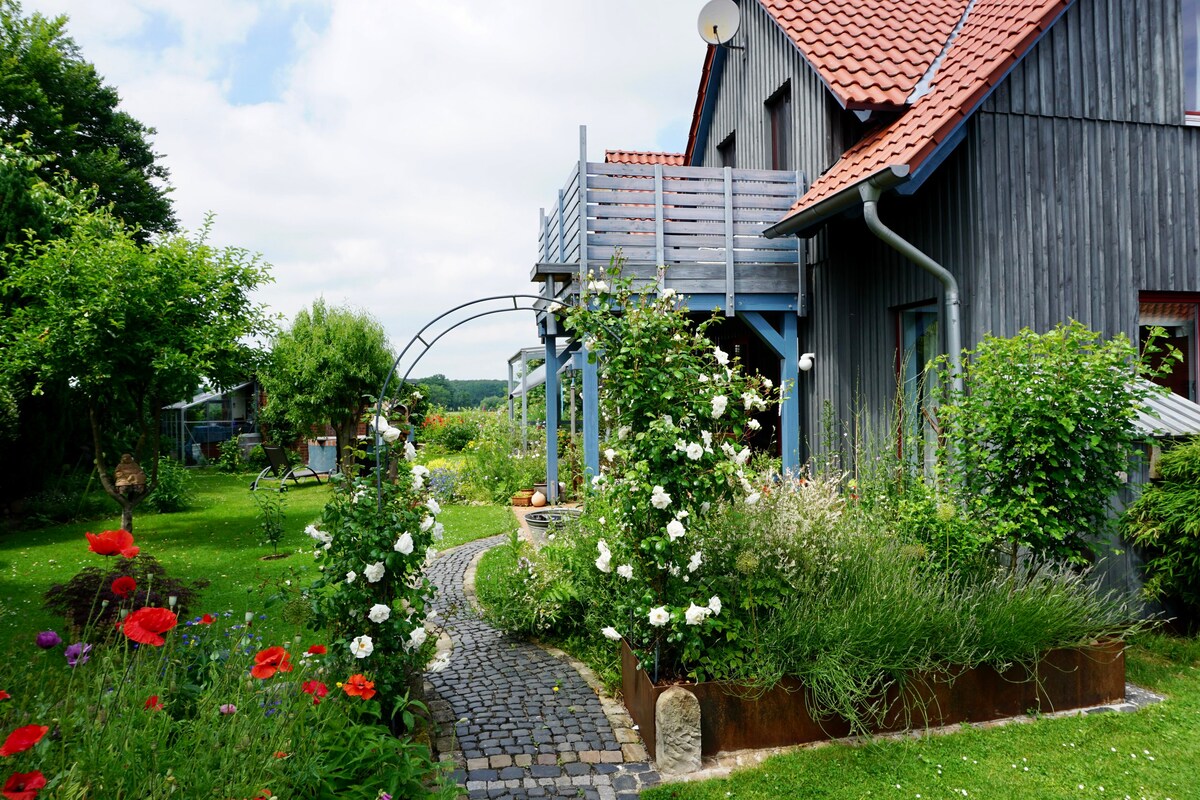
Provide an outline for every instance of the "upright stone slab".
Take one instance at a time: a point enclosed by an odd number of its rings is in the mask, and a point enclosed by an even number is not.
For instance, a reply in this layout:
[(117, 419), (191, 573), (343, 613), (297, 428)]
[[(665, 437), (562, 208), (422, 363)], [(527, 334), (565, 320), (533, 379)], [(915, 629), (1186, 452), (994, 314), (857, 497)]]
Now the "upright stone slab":
[(680, 687), (670, 687), (657, 698), (655, 710), (656, 744), (656, 760), (660, 773), (685, 774), (699, 770), (701, 766), (701, 748), (700, 705), (695, 695)]

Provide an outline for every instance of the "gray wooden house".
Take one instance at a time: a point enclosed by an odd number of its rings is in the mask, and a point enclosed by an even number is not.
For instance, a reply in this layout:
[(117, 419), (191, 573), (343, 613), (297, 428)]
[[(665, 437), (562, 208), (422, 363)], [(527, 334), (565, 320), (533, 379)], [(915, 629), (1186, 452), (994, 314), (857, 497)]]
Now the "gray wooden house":
[[(1200, 348), (1200, 0), (740, 0), (740, 28), (728, 47), (711, 47), (702, 68), (691, 135), (679, 156), (624, 154), (624, 164), (587, 164), (584, 151), (557, 203), (545, 211), (535, 278), (549, 297), (576, 290), (581, 276), (620, 246), (649, 281), (655, 264), (668, 264), (665, 283), (692, 297), (691, 308), (720, 307), (765, 342), (796, 390), (777, 430), (786, 462), (800, 463), (819, 446), (823, 415), (880, 430), (900, 390), (913, 408), (922, 404), (920, 370), (931, 356), (973, 346), (986, 334), (1009, 336), (1026, 326), (1043, 331), (1071, 317), (1110, 336), (1122, 331), (1135, 340), (1150, 325), (1165, 326), (1185, 357), (1170, 389), (1196, 402)], [(594, 192), (635, 193), (638, 208), (612, 209)], [(706, 198), (691, 205), (671, 199), (686, 181)], [(812, 371), (795, 370), (797, 353), (814, 353)], [(798, 193), (780, 210), (785, 185)]]

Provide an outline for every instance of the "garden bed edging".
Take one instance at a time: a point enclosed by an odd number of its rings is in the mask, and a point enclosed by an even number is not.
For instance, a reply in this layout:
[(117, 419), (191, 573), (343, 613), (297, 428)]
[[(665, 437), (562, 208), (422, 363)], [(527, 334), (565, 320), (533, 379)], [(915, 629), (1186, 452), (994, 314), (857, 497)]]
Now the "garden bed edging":
[[(884, 724), (870, 732), (884, 733), (969, 722), (974, 723), (1008, 718), (1036, 711), (1047, 713), (1097, 706), (1125, 700), (1124, 643), (1117, 641), (1085, 647), (1050, 650), (1031, 670), (1018, 664), (1000, 672), (986, 665), (964, 670), (916, 674), (903, 688), (908, 703), (899, 703), (899, 691), (889, 691), (889, 713)], [(723, 752), (786, 746), (846, 737), (851, 733), (849, 722), (837, 717), (814, 720), (809, 713), (803, 683), (787, 678), (777, 686), (753, 699), (738, 693), (734, 684), (715, 682), (676, 684), (696, 695), (699, 702), (702, 756), (708, 757)], [(670, 685), (654, 686), (625, 641), (621, 643), (622, 686), (625, 706), (638, 727), (651, 758), (656, 758), (656, 700)]]

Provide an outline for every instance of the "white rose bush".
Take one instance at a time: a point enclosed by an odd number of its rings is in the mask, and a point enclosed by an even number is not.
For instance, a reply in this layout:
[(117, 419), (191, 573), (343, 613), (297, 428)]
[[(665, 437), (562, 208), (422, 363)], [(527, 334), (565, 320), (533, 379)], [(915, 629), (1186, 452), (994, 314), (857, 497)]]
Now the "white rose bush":
[(568, 311), (565, 324), (575, 337), (589, 341), (600, 368), (602, 426), (615, 433), (604, 449), (599, 479), (593, 478), (583, 525), (598, 535), (589, 551), (590, 575), (575, 575), (581, 597), (593, 596), (584, 587), (591, 584), (604, 599), (587, 612), (590, 625), (605, 638), (624, 637), (644, 665), (657, 664), (664, 674), (719, 679), (730, 672), (723, 665), (735, 662), (744, 623), (735, 613), (722, 613), (721, 595), (732, 589), (729, 574), (709, 573), (699, 534), (713, 521), (710, 509), (739, 504), (757, 488), (749, 463), (750, 414), (777, 404), (780, 392), (762, 377), (744, 374), (736, 357), (716, 346), (707, 334), (719, 316), (697, 321), (674, 293), (635, 292), (614, 266), (605, 281), (593, 280), (579, 306)]
[(430, 657), (426, 626), (432, 615), (433, 586), (424, 575), (424, 565), (441, 535), (442, 525), (435, 520), (440, 508), (430, 495), (426, 468), (411, 462), (416, 452), (396, 435), (390, 443), (385, 432), (399, 430), (381, 419), (371, 419), (371, 424), (383, 440), (379, 467), (385, 476), (377, 492), (376, 475), (340, 481), (319, 522), (306, 531), (313, 541), (313, 554), (322, 576), (310, 588), (314, 624), (332, 631), (331, 649), (373, 681), (385, 705), (398, 704), (414, 686), (419, 686), (419, 676)]

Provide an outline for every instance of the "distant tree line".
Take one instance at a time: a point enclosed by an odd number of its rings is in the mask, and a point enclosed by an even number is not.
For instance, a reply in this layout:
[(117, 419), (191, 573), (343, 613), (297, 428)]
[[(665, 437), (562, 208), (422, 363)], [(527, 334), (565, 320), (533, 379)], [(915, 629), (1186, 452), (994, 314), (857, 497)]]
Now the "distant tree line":
[(481, 408), (495, 408), (503, 404), (507, 393), (507, 383), (503, 380), (492, 380), (480, 379), (458, 380), (449, 379), (440, 373), (430, 377), (417, 379), (410, 382), (426, 387), (430, 406), (442, 407), (448, 410), (471, 410)]

